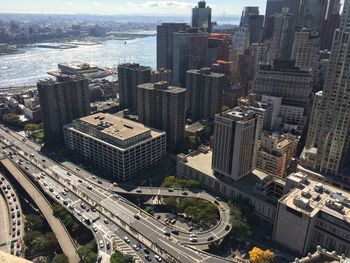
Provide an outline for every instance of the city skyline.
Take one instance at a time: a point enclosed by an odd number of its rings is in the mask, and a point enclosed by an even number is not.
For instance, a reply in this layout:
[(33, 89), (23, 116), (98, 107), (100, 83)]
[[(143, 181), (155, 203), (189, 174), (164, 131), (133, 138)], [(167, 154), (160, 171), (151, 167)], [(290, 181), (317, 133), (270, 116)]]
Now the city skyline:
[[(16, 0), (9, 2), (4, 2), (0, 4), (0, 13), (65, 13), (69, 14), (76, 13), (103, 14), (108, 15), (126, 15), (130, 14), (147, 15), (159, 16), (168, 14), (175, 15), (191, 15), (191, 9), (196, 5), (198, 1), (190, 0), (149, 0), (145, 1), (139, 0), (130, 0), (126, 2), (119, 1), (105, 0), (81, 1), (83, 0), (70, 0), (58, 3), (53, 1), (35, 1)], [(238, 0), (233, 3), (229, 0), (217, 0), (215, 1), (207, 1), (207, 3), (213, 10), (213, 14), (217, 16), (228, 15), (240, 15), (244, 6), (259, 6), (261, 15), (265, 13), (265, 1), (257, 0)], [(133, 12), (129, 12), (131, 8)]]

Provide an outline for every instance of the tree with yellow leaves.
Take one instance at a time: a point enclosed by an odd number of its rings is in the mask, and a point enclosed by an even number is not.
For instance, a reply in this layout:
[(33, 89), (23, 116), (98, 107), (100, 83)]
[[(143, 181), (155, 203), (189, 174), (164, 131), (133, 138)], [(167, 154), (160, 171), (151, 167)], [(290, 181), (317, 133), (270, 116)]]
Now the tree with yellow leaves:
[(272, 263), (274, 259), (274, 253), (269, 250), (263, 250), (257, 247), (253, 247), (253, 248), (250, 252), (249, 250), (250, 261), (253, 263)]

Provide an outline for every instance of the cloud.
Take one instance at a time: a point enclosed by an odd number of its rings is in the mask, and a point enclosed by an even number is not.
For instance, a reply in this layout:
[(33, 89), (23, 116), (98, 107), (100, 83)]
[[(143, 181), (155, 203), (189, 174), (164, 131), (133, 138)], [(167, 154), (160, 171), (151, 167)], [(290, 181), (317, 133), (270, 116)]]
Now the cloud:
[(175, 8), (182, 9), (189, 8), (193, 7), (193, 4), (188, 2), (171, 0), (152, 0), (142, 3), (138, 4), (132, 3), (127, 3), (131, 6), (134, 6), (144, 8), (160, 9), (165, 8)]
[(95, 6), (101, 6), (103, 5), (99, 2), (93, 2), (92, 5)]
[(71, 2), (67, 2), (66, 5), (70, 6), (74, 3)]

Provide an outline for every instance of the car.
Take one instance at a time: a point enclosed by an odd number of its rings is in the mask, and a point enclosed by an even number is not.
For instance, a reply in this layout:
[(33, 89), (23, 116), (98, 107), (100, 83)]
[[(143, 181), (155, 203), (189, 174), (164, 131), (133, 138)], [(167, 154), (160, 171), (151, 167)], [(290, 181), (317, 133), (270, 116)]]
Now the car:
[(6, 179), (3, 177), (1, 177), (1, 181), (4, 181)]
[(190, 240), (190, 242), (197, 242), (197, 240), (198, 242), (197, 237), (191, 237)]
[(168, 187), (168, 192), (173, 192), (174, 190), (171, 186), (169, 189)]
[(195, 238), (197, 238), (197, 234), (193, 233), (192, 234), (191, 232), (190, 237)]
[(67, 175), (70, 176), (71, 176), (71, 173), (70, 172), (66, 172)]
[(140, 247), (139, 249), (139, 245), (135, 244), (134, 243), (133, 248), (135, 251), (139, 251)]
[(179, 235), (179, 231), (177, 230), (172, 230), (171, 233), (177, 235)]
[(64, 188), (64, 192), (68, 193), (68, 189), (66, 188)]
[(30, 162), (28, 161), (26, 161), (26, 164), (30, 164)]
[(100, 240), (99, 243), (100, 248), (103, 248), (104, 246), (103, 240)]
[(80, 206), (83, 210), (84, 209), (86, 208), (86, 205), (82, 202), (81, 201)]
[(182, 195), (188, 195), (188, 192), (184, 191), (186, 192), (182, 192)]
[(97, 262), (100, 263), (102, 260), (102, 256), (101, 255), (97, 258)]
[(151, 255), (145, 254), (144, 256), (146, 260), (150, 262), (152, 260), (150, 256)]
[(92, 207), (91, 210), (92, 212), (96, 212), (97, 211), (95, 207)]
[(74, 205), (69, 205), (69, 209), (72, 210), (74, 210)]
[(162, 258), (158, 255), (156, 255), (153, 257), (157, 260), (155, 261), (162, 262)]
[(10, 208), (12, 212), (14, 211), (14, 207), (12, 205), (11, 208)]
[(26, 166), (25, 165), (25, 170), (29, 170), (30, 169)]
[(88, 190), (92, 190), (92, 186), (90, 185), (88, 185), (87, 188)]
[(124, 238), (124, 242), (126, 243), (130, 243), (130, 241), (128, 237), (126, 235)]
[(140, 216), (137, 214), (135, 214), (134, 217), (135, 219), (140, 220)]
[(221, 201), (220, 197), (216, 196), (215, 198), (217, 201)]
[(225, 211), (225, 207), (222, 205), (219, 206), (219, 207), (221, 211)]
[(116, 187), (119, 185), (115, 182), (113, 182), (113, 186)]
[(55, 190), (51, 187), (50, 186), (49, 190), (52, 194), (54, 191)]
[(225, 227), (225, 231), (228, 231), (230, 229), (230, 225), (226, 225)]
[(241, 253), (241, 257), (244, 259), (246, 259), (248, 257), (247, 253), (243, 253), (242, 255)]
[(92, 179), (96, 179), (96, 176), (92, 176)]
[(77, 169), (75, 170), (80, 171), (80, 168), (78, 167), (75, 168)]
[(45, 186), (47, 186), (47, 183), (45, 182), (42, 184)]
[(215, 239), (214, 238), (213, 236), (209, 236), (207, 239), (207, 241), (211, 241)]
[(146, 248), (145, 249), (144, 247), (143, 252), (148, 255), (150, 254), (150, 250)]
[(84, 182), (80, 179), (78, 179), (78, 182), (80, 183)]
[(46, 160), (44, 159), (42, 159), (42, 162), (46, 162)]
[(54, 197), (56, 197), (56, 199), (60, 199), (60, 195), (58, 194)]
[(108, 251), (110, 248), (110, 244), (107, 240), (106, 243), (106, 247)]
[(20, 233), (20, 229), (17, 230), (17, 234), (19, 237)]
[(105, 217), (104, 222), (105, 224), (109, 224), (109, 220), (106, 218)]
[(10, 190), (11, 188), (11, 186), (9, 185), (7, 185), (7, 189)]
[(193, 227), (190, 226), (188, 229), (189, 232), (193, 231)]
[(68, 205), (68, 201), (66, 200), (64, 200), (63, 203), (66, 207)]
[(21, 224), (21, 220), (19, 218), (17, 221), (17, 225), (20, 226)]
[(62, 192), (63, 195), (67, 195), (67, 192)]
[(173, 224), (175, 224), (177, 220), (174, 218), (172, 219), (171, 219), (170, 223)]
[(164, 235), (168, 236), (169, 238), (171, 234), (169, 233), (171, 232), (166, 231), (162, 232), (164, 233)]
[(160, 219), (161, 217), (161, 215), (157, 215), (156, 218), (156, 219)]
[(98, 185), (99, 184), (102, 184), (102, 181), (101, 180), (97, 180)]
[(136, 191), (138, 193), (142, 193), (142, 191), (139, 187)]
[(214, 200), (214, 204), (219, 205), (220, 203), (216, 200)]
[(46, 176), (45, 172), (41, 172), (42, 177), (43, 176)]
[(97, 232), (98, 229), (97, 228), (94, 224), (92, 227), (92, 228), (94, 232)]

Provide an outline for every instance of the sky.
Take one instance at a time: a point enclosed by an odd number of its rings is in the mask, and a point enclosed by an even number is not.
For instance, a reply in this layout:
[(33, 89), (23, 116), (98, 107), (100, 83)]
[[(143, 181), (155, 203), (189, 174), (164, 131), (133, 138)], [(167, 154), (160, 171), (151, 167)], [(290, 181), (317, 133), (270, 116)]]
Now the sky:
[[(82, 13), (105, 14), (121, 14), (125, 15), (130, 14), (161, 15), (191, 15), (191, 8), (197, 4), (197, 0), (54, 0), (0, 0), (0, 12), (3, 13)], [(226, 15), (240, 15), (244, 6), (260, 6), (260, 14), (264, 14), (265, 10), (266, 0), (207, 0), (207, 4), (212, 8), (213, 15), (217, 16)]]

